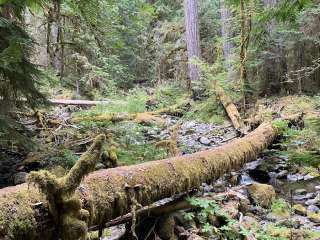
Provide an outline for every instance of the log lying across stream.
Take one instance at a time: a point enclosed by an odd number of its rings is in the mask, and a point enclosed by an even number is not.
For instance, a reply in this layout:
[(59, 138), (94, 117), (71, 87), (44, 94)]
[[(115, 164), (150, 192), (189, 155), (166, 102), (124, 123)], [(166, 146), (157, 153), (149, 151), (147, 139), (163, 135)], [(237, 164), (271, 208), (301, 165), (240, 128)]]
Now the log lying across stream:
[[(258, 154), (274, 141), (278, 134), (278, 130), (272, 126), (272, 123), (263, 123), (255, 130), (244, 137), (235, 140), (223, 146), (214, 149), (187, 155), (135, 165), (97, 171), (88, 175), (77, 189), (77, 193), (81, 197), (84, 209), (90, 207), (92, 220), (89, 225), (104, 226), (107, 222), (131, 211), (132, 205), (138, 203), (145, 207), (161, 199), (199, 187), (204, 182), (209, 182), (234, 169), (239, 169), (247, 162), (255, 160)], [(51, 239), (56, 233), (52, 230), (54, 226), (50, 217), (45, 197), (35, 187), (24, 184), (16, 186), (0, 189), (0, 239), (33, 239), (28, 237), (32, 233), (36, 239)], [(53, 231), (54, 235), (48, 236)]]

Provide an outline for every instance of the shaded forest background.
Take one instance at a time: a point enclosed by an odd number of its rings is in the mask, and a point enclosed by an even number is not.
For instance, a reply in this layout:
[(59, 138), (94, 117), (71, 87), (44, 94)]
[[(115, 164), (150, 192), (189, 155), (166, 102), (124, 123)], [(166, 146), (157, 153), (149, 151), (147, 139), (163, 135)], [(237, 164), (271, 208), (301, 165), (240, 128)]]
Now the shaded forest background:
[[(138, 84), (153, 86), (163, 83), (173, 83), (187, 87), (187, 60), (183, 5), (182, 1), (127, 1), (120, 1), (52, 1), (41, 13), (29, 11), (25, 15), (25, 23), (32, 36), (38, 43), (35, 47), (36, 51), (35, 62), (51, 72), (54, 80), (51, 84), (57, 84), (74, 90), (76, 94), (95, 100), (113, 93), (116, 88), (129, 89)], [(308, 67), (317, 67), (319, 63), (319, 8), (316, 3), (307, 7), (297, 0), (279, 10), (279, 5), (285, 5), (285, 1), (266, 0), (262, 1), (246, 1), (245, 12), (247, 21), (251, 20), (250, 40), (247, 57), (248, 89), (255, 96), (304, 92), (311, 94), (319, 90), (319, 69), (309, 72)], [(202, 60), (211, 65), (210, 70), (216, 79), (230, 85), (230, 90), (236, 92), (240, 89), (239, 78), (240, 24), (238, 4), (226, 1), (215, 1), (205, 0), (199, 2), (199, 19)]]

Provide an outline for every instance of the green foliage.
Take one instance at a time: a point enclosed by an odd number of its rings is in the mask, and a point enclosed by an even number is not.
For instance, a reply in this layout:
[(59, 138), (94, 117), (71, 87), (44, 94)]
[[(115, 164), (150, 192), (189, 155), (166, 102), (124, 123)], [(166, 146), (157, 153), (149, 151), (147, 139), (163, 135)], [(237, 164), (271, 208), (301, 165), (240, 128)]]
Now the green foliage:
[(284, 120), (277, 120), (272, 122), (272, 127), (276, 129), (281, 133), (282, 133), (288, 130), (289, 129), (288, 126), (288, 121)]
[(113, 81), (117, 86), (126, 89), (131, 87), (134, 80), (142, 79), (147, 77), (149, 63), (146, 59), (146, 54), (143, 47), (147, 44), (145, 36), (149, 25), (155, 16), (155, 10), (153, 6), (142, 0), (126, 1), (128, 0), (114, 1), (86, 1), (82, 0), (78, 1), (68, 0), (63, 3), (63, 10), (65, 14), (79, 18), (80, 21), (72, 21), (65, 27), (66, 35), (70, 35), (74, 43), (71, 50), (87, 58), (89, 63), (101, 69), (106, 74), (105, 78), (109, 81)]
[(285, 217), (289, 217), (290, 213), (290, 207), (288, 203), (283, 199), (275, 199), (272, 203), (271, 207), (272, 213), (276, 215), (276, 216)]
[[(21, 108), (21, 99), (25, 100), (25, 102), (22, 106), (28, 106), (33, 108), (46, 102), (45, 98), (38, 90), (41, 74), (40, 70), (32, 63), (30, 59), (32, 52), (34, 43), (26, 31), (22, 27), (18, 19), (22, 20), (22, 13), (25, 7), (41, 2), (39, 1), (1, 1), (0, 4), (0, 137), (12, 142), (11, 143), (19, 143), (23, 137), (16, 129), (25, 130), (15, 122), (15, 120), (9, 112), (15, 107), (20, 106)], [(6, 18), (10, 15), (10, 19)]]
[(193, 104), (192, 110), (186, 113), (184, 117), (188, 119), (193, 119), (210, 123), (219, 124), (223, 123), (225, 118), (224, 117), (224, 111), (223, 109), (217, 101), (215, 97), (211, 97), (201, 102), (197, 102)]
[[(283, 150), (278, 154), (286, 155), (292, 163), (298, 164), (302, 166), (310, 166), (318, 169), (320, 162), (320, 155), (319, 151), (320, 147), (320, 135), (319, 126), (320, 124), (318, 119), (306, 119), (305, 127), (303, 130), (295, 129), (287, 129), (284, 133), (285, 139), (279, 144)], [(282, 124), (279, 123), (278, 126), (283, 130)]]
[(145, 92), (141, 90), (137, 89), (134, 89), (123, 95), (118, 95), (106, 105), (98, 105), (88, 110), (83, 111), (74, 113), (73, 115), (74, 117), (81, 116), (94, 116), (106, 114), (119, 113), (138, 113), (145, 112), (146, 110), (146, 106), (147, 96)]

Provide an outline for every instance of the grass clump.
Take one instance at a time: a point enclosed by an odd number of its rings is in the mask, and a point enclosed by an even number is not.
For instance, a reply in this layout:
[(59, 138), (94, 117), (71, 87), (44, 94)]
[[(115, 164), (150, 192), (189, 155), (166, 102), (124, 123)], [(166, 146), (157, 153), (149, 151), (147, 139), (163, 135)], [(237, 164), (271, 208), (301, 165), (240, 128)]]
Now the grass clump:
[(195, 103), (191, 111), (187, 113), (186, 113), (185, 117), (188, 119), (196, 120), (215, 124), (221, 124), (224, 122), (225, 116), (224, 110), (217, 101), (214, 97), (212, 97), (207, 99), (200, 102)]
[(288, 203), (283, 199), (276, 199), (272, 202), (271, 209), (273, 214), (280, 217), (286, 218), (290, 216), (290, 207)]

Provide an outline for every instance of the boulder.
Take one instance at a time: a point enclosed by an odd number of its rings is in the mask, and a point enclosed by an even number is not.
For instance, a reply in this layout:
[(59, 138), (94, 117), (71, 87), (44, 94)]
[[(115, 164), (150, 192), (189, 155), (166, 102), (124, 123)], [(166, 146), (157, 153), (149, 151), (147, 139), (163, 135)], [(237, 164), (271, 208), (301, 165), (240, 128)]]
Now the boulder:
[(294, 212), (300, 215), (305, 216), (307, 215), (307, 210), (304, 206), (300, 204), (297, 204), (293, 206), (293, 210), (296, 211)]
[(275, 199), (276, 195), (276, 193), (274, 189), (271, 185), (255, 183), (249, 186), (248, 187), (248, 192), (250, 197), (253, 201), (256, 204), (261, 206), (265, 208), (270, 208), (273, 200)]

